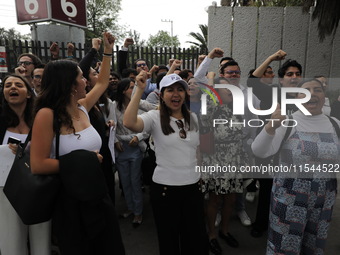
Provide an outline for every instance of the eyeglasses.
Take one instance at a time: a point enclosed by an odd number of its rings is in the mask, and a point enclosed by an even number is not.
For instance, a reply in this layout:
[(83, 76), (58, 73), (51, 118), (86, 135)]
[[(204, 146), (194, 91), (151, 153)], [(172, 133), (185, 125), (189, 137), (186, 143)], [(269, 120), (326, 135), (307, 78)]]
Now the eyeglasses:
[(137, 67), (142, 67), (146, 66), (146, 63), (140, 63), (142, 64), (137, 64)]
[(179, 134), (180, 138), (185, 139), (186, 139), (187, 135), (186, 136), (186, 131), (184, 129), (184, 125), (182, 121), (183, 120), (177, 120), (176, 123), (180, 131), (179, 130)]
[(224, 74), (233, 75), (231, 74), (240, 75), (241, 73), (241, 71), (235, 70), (228, 70), (224, 72)]
[(295, 74), (297, 77), (302, 75), (301, 74), (300, 72), (287, 72), (285, 75), (289, 77), (293, 76)]
[(40, 79), (41, 81), (42, 77), (41, 75), (34, 75), (33, 78), (36, 79)]
[(33, 62), (27, 61), (19, 61), (17, 64), (18, 66), (23, 65), (27, 66), (33, 64)]

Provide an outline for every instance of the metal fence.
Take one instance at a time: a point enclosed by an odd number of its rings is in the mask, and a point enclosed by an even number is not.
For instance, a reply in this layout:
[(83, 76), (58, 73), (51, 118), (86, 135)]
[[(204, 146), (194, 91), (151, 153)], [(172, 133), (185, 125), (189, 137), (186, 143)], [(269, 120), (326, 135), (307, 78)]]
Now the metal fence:
[[(128, 62), (129, 67), (137, 59), (145, 59), (149, 64), (149, 69), (154, 65), (167, 65), (170, 58), (178, 59), (182, 60), (182, 69), (188, 69), (193, 70), (195, 69), (198, 57), (201, 53), (197, 48), (163, 48), (141, 47), (129, 47)], [(52, 42), (40, 42), (15, 40), (11, 41), (5, 40), (0, 41), (0, 46), (4, 46), (6, 50), (6, 60), (9, 73), (14, 71), (17, 64), (17, 59), (20, 54), (25, 53), (32, 53), (36, 55), (45, 63), (51, 60), (51, 55), (49, 49)], [(77, 60), (81, 60), (91, 47), (90, 42), (83, 45), (79, 43), (75, 45), (74, 55)], [(112, 70), (117, 70), (117, 54), (120, 48), (119, 46), (115, 46), (114, 48), (112, 60)], [(67, 54), (67, 43), (61, 42), (59, 44), (60, 50), (60, 54), (59, 58), (66, 58)]]

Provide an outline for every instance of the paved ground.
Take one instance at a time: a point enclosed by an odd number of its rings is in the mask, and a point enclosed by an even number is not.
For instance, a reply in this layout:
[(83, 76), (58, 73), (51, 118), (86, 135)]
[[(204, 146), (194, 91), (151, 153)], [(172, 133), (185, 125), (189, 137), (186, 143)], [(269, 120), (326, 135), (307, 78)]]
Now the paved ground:
[[(150, 189), (146, 188), (144, 195), (144, 220), (141, 226), (136, 229), (133, 228), (131, 222), (133, 218), (123, 219), (119, 219), (120, 224), (127, 255), (157, 255), (158, 253), (157, 237), (148, 193)], [(235, 213), (231, 220), (231, 227), (230, 231), (239, 242), (240, 246), (239, 248), (232, 248), (223, 243), (223, 240), (219, 240), (223, 250), (223, 254), (234, 255), (261, 255), (265, 254), (266, 236), (259, 238), (254, 238), (249, 235), (250, 229), (251, 228), (242, 226)], [(336, 206), (333, 213), (333, 217), (327, 243), (326, 255), (340, 255), (340, 194), (337, 199)], [(124, 198), (120, 196), (120, 191), (116, 189), (116, 206), (119, 214), (125, 210)], [(249, 216), (254, 220), (256, 209), (256, 199), (253, 203), (247, 203), (246, 205)]]

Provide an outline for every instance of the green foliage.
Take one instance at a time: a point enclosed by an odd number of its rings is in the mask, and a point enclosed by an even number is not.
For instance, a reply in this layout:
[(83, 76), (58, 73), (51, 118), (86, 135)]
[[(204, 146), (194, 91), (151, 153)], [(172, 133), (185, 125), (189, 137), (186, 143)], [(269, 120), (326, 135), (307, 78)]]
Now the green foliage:
[(19, 32), (17, 31), (13, 28), (6, 30), (5, 28), (1, 27), (0, 28), (0, 40), (8, 40), (11, 44), (12, 42), (12, 40), (30, 40), (31, 38), (31, 36), (29, 34), (25, 35), (23, 35)]
[(121, 9), (121, 0), (87, 0), (87, 16), (88, 28), (85, 32), (86, 40), (90, 40), (95, 37), (101, 38), (104, 31), (108, 31), (112, 33), (116, 37), (117, 41), (121, 40), (125, 34), (125, 27), (118, 25), (117, 21), (118, 17), (118, 14)]
[(201, 31), (200, 33), (190, 32), (189, 35), (194, 38), (197, 42), (191, 41), (187, 41), (187, 43), (190, 43), (199, 48), (201, 53), (207, 53), (208, 51), (208, 46), (207, 48), (208, 42), (208, 27), (209, 26), (200, 24), (199, 27)]
[(147, 40), (147, 45), (151, 47), (178, 47), (181, 45), (177, 36), (173, 36), (171, 37), (167, 31), (161, 30), (155, 35), (150, 35), (148, 41)]

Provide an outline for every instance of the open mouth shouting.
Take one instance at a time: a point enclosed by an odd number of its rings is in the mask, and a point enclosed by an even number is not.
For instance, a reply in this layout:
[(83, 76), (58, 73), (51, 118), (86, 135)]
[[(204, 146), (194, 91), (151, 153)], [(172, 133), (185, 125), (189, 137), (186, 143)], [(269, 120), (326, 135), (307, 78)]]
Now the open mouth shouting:
[(14, 98), (19, 96), (19, 93), (16, 91), (10, 91), (9, 95), (10, 97), (14, 97)]
[(181, 106), (181, 100), (179, 99), (174, 99), (172, 100), (171, 101), (172, 105), (176, 107)]

